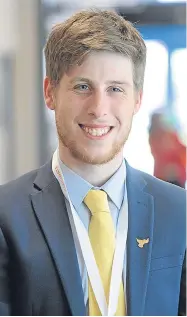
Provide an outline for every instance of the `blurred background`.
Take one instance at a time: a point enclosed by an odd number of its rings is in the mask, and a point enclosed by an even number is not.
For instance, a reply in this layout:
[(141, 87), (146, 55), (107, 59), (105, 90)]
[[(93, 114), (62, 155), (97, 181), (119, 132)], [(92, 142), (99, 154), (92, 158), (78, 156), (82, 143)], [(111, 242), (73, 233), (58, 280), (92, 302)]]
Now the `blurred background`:
[(134, 167), (185, 188), (186, 180), (186, 165), (187, 119), (186, 113), (187, 105), (187, 59), (186, 36), (186, 5), (185, 1), (127, 0), (0, 0), (0, 184), (7, 182), (33, 169), (37, 168), (51, 158), (53, 152), (57, 145), (57, 140), (54, 122), (54, 114), (48, 110), (43, 101), (43, 79), (45, 72), (43, 49), (48, 32), (54, 24), (64, 20), (77, 10), (88, 7), (97, 7), (114, 10), (127, 19), (134, 23), (141, 33), (147, 45), (147, 62), (145, 78), (143, 104), (140, 113), (136, 115), (130, 136), (124, 150), (124, 155), (130, 164)]

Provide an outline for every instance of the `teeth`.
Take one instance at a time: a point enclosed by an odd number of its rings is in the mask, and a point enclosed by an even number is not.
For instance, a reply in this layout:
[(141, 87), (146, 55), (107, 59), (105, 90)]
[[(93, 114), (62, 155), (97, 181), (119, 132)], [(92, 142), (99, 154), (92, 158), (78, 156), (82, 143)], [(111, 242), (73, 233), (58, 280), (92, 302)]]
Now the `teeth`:
[(82, 129), (91, 135), (96, 136), (101, 136), (108, 133), (110, 129), (110, 127), (100, 128), (90, 128), (82, 126)]

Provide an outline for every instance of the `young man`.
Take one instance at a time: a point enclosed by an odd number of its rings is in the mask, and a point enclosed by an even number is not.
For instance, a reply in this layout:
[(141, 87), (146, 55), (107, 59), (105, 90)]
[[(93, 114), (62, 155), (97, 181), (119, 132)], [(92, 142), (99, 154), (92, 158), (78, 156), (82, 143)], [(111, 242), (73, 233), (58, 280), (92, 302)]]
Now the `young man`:
[(0, 315), (170, 315), (185, 314), (185, 190), (164, 182), (130, 167), (123, 157), (123, 147), (127, 139), (131, 128), (133, 117), (139, 109), (141, 104), (146, 54), (146, 48), (143, 40), (137, 30), (127, 21), (113, 12), (94, 10), (79, 12), (66, 21), (55, 26), (50, 34), (45, 48), (46, 66), (46, 77), (44, 81), (44, 92), (46, 104), (55, 114), (59, 145), (51, 161), (37, 170), (31, 172), (12, 182), (1, 187), (0, 192)]

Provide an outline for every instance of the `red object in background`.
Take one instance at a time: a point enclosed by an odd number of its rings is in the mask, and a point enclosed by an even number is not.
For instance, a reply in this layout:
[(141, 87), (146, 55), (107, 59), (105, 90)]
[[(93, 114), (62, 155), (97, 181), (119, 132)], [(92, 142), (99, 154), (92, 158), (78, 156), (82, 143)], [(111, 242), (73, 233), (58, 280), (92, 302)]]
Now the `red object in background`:
[(178, 183), (181, 187), (185, 187), (186, 177), (186, 148), (180, 141), (178, 137), (176, 132), (170, 130), (163, 127), (159, 126), (159, 128), (152, 131), (150, 131), (150, 135), (149, 140), (152, 154), (154, 158), (155, 162), (154, 172), (154, 176), (166, 181), (174, 181)]

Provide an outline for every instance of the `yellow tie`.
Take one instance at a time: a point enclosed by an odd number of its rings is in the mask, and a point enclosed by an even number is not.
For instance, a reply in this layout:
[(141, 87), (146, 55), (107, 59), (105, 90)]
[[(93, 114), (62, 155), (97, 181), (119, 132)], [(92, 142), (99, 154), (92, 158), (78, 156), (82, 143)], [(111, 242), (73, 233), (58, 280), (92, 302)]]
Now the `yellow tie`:
[[(107, 195), (104, 191), (100, 190), (90, 190), (84, 200), (85, 203), (90, 210), (92, 215), (91, 220), (89, 227), (89, 235), (90, 241), (93, 251), (103, 285), (107, 303), (108, 305), (109, 298), (110, 284), (112, 268), (114, 254), (115, 248), (115, 235), (113, 223), (108, 204)], [(89, 316), (100, 316), (101, 314), (100, 310), (96, 301), (95, 296), (89, 280)], [(125, 316), (125, 299), (123, 285), (121, 281), (119, 294), (118, 305), (117, 310), (115, 316)]]

